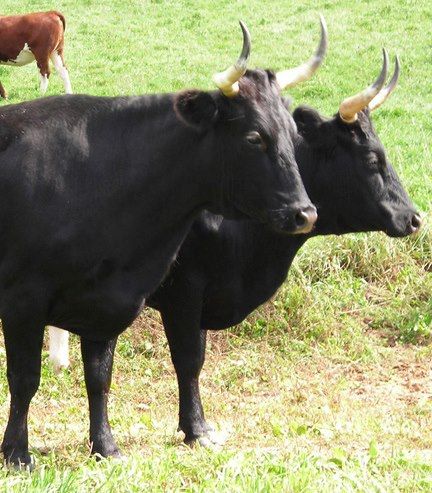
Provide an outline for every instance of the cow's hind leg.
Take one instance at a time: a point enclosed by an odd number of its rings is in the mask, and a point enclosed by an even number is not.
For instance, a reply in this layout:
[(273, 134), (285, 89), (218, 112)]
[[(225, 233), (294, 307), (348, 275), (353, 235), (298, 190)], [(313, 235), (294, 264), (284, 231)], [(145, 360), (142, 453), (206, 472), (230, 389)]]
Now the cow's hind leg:
[(178, 300), (167, 309), (161, 311), (166, 335), (169, 343), (171, 354), (177, 377), (179, 392), (179, 427), (185, 434), (185, 443), (192, 445), (198, 443), (204, 446), (210, 446), (221, 442), (220, 438), (210, 425), (206, 422), (199, 390), (199, 376), (205, 359), (206, 331), (200, 329), (201, 309), (201, 302), (197, 298), (188, 302), (182, 303)]
[(0, 97), (6, 99), (7, 99), (8, 95), (4, 87), (0, 81)]
[(49, 55), (44, 52), (39, 52), (39, 50), (34, 50), (33, 53), (35, 57), (40, 74), (40, 91), (43, 96), (48, 89), (50, 72), (49, 61)]
[(27, 424), (30, 401), (36, 392), (40, 383), (41, 356), (44, 328), (44, 323), (34, 323), (31, 311), (27, 311), (28, 317), (20, 319), (16, 312), (10, 316), (3, 316), (3, 328), (7, 359), (7, 375), (11, 397), (9, 418), (1, 448), (7, 463), (17, 466), (31, 466), (31, 459), (28, 449), (28, 428)]
[(81, 337), (81, 350), (83, 359), (84, 367), (85, 380), (89, 403), (90, 417), (90, 441), (92, 445), (92, 453), (105, 457), (113, 456), (119, 457), (120, 453), (114, 440), (108, 420), (107, 407), (108, 398), (111, 382), (114, 352), (117, 339), (99, 342), (91, 341)]
[(66, 94), (72, 94), (72, 88), (69, 76), (68, 70), (65, 64), (62, 52), (60, 51), (54, 51), (51, 55), (51, 59), (57, 72), (63, 81), (64, 86)]
[(69, 335), (68, 331), (51, 326), (49, 326), (49, 359), (53, 366), (56, 373), (57, 373), (62, 369), (68, 368), (69, 364)]

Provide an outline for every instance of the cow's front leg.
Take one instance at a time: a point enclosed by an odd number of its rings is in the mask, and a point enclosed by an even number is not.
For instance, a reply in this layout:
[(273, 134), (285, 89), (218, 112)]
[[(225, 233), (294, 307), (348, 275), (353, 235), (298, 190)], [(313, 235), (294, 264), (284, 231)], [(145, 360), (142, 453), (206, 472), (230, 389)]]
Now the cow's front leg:
[(120, 453), (114, 440), (109, 423), (107, 411), (107, 403), (111, 382), (114, 353), (117, 339), (99, 342), (91, 341), (81, 336), (81, 349), (84, 366), (85, 381), (88, 396), (90, 416), (90, 440), (93, 454), (99, 454), (103, 457), (120, 457)]
[(6, 462), (15, 466), (31, 466), (31, 459), (28, 448), (28, 413), (30, 402), (37, 390), (40, 382), (41, 356), (44, 328), (44, 323), (35, 323), (32, 319), (19, 320), (19, 315), (15, 312), (12, 316), (4, 315), (3, 320), (3, 329), (7, 359), (7, 375), (11, 397), (9, 420), (6, 429), (1, 447)]
[(0, 97), (6, 99), (8, 98), (8, 95), (4, 87), (0, 81)]
[(205, 359), (206, 331), (199, 328), (199, 321), (201, 317), (201, 304), (195, 305), (190, 311), (186, 305), (181, 305), (177, 311), (174, 306), (169, 312), (163, 310), (162, 315), (166, 335), (169, 343), (171, 354), (177, 377), (179, 392), (179, 429), (185, 433), (185, 443), (193, 446), (196, 442), (207, 447), (218, 442), (213, 429), (206, 423), (199, 388), (199, 376)]

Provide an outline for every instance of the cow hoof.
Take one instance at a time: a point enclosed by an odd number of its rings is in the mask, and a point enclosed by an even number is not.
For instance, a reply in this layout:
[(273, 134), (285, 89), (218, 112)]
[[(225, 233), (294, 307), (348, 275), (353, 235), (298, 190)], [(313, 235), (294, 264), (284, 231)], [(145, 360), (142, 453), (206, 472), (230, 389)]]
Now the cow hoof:
[(34, 470), (35, 466), (34, 458), (28, 453), (24, 453), (17, 457), (12, 456), (4, 460), (5, 467), (12, 471), (24, 471), (31, 472)]
[(108, 458), (108, 459), (113, 461), (115, 463), (123, 463), (127, 461), (128, 457), (119, 452), (118, 451), (117, 455), (113, 455)]
[(210, 430), (203, 434), (189, 439), (185, 438), (185, 444), (191, 447), (199, 446), (210, 449), (215, 449), (219, 448), (224, 445), (229, 435), (225, 432), (218, 432), (214, 430)]
[(124, 459), (124, 457), (122, 453), (116, 447), (114, 448), (109, 448), (94, 450), (92, 452), (97, 461), (105, 459), (111, 459), (120, 460)]
[(58, 358), (52, 359), (50, 357), (50, 362), (53, 367), (53, 370), (55, 374), (59, 374), (61, 371), (66, 369), (69, 367), (70, 363), (68, 358), (64, 359), (56, 359)]
[(109, 455), (109, 458), (116, 460), (120, 460), (121, 461), (125, 459), (126, 458), (117, 448), (116, 451), (115, 451)]

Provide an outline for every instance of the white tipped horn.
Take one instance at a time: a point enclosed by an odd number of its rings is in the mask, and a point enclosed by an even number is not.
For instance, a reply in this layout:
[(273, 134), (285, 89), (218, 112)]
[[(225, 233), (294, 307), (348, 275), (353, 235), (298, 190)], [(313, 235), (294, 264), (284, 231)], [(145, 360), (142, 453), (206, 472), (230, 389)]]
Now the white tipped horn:
[(393, 75), (388, 85), (383, 88), (372, 100), (369, 104), (370, 111), (373, 111), (382, 105), (393, 91), (395, 88), (398, 82), (400, 71), (400, 64), (398, 56), (396, 54), (395, 61), (395, 70)]
[(327, 26), (324, 18), (320, 13), (321, 36), (319, 45), (313, 56), (308, 61), (297, 67), (276, 73), (276, 78), (281, 90), (297, 85), (299, 83), (310, 79), (322, 63), (326, 54), (328, 43), (328, 39)]
[(241, 21), (239, 21), (243, 35), (243, 46), (242, 51), (236, 63), (224, 71), (214, 74), (213, 80), (217, 86), (226, 97), (233, 97), (238, 94), (239, 90), (238, 80), (243, 76), (247, 69), (247, 65), (250, 57), (251, 43), (250, 34), (245, 24)]
[(383, 48), (383, 63), (381, 71), (378, 77), (373, 84), (356, 95), (346, 98), (341, 104), (339, 108), (339, 115), (342, 120), (347, 123), (354, 123), (357, 119), (357, 113), (366, 107), (381, 90), (386, 80), (388, 68), (388, 56), (387, 51)]

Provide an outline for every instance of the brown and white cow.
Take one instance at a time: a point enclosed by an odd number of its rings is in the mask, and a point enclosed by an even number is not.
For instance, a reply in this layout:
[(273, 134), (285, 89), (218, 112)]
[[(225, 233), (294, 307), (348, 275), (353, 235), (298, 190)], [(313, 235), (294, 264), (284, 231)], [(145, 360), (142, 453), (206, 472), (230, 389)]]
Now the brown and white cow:
[[(50, 73), (49, 59), (64, 82), (65, 93), (71, 94), (72, 90), (68, 72), (63, 58), (64, 43), (65, 17), (58, 11), (48, 11), (21, 15), (5, 16), (0, 16), (0, 65), (21, 66), (31, 63), (36, 60), (40, 73), (40, 91), (44, 95), (48, 87), (48, 80)], [(0, 96), (6, 98), (7, 94), (0, 81)]]

